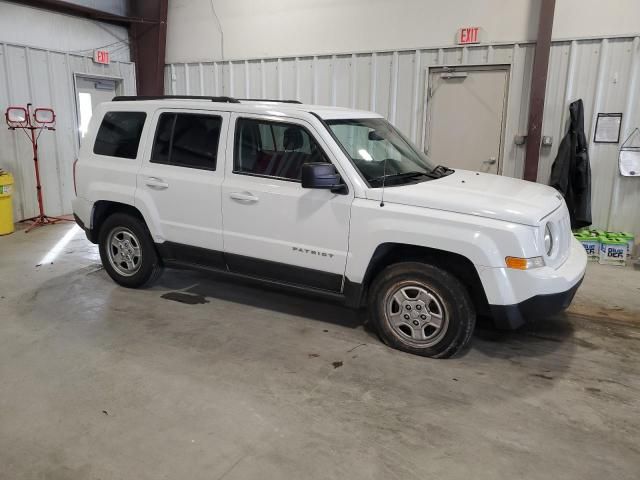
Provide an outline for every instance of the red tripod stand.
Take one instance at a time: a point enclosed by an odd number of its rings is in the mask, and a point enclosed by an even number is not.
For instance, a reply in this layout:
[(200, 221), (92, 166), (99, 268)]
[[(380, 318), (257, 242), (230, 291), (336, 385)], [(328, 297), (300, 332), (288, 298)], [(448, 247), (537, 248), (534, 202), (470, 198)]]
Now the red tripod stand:
[(33, 217), (22, 220), (22, 222), (32, 222), (30, 226), (25, 230), (25, 234), (37, 227), (57, 223), (63, 221), (73, 221), (69, 218), (50, 216), (45, 214), (43, 205), (42, 188), (40, 178), (38, 152), (38, 139), (43, 130), (54, 130), (55, 114), (53, 110), (48, 108), (37, 108), (32, 112), (32, 105), (29, 103), (26, 108), (22, 107), (8, 107), (5, 113), (6, 122), (10, 130), (22, 129), (28, 137), (32, 145), (34, 166), (35, 170), (37, 195), (39, 210), (39, 214)]

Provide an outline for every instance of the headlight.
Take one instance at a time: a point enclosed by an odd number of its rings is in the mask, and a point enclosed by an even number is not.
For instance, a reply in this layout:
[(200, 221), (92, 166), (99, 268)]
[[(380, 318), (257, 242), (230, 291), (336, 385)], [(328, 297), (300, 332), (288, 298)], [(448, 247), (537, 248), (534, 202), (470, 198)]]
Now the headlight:
[(544, 241), (544, 245), (547, 256), (550, 256), (553, 249), (553, 238), (551, 230), (551, 226), (548, 222), (545, 227)]

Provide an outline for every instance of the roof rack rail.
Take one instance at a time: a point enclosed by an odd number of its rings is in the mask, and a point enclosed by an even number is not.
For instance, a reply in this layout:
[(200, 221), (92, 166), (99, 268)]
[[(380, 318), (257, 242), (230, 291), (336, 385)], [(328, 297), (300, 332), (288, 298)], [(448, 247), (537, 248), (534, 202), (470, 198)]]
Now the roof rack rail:
[(112, 101), (137, 101), (154, 100), (177, 99), (206, 100), (214, 102), (229, 103), (240, 103), (239, 100), (232, 97), (222, 96), (218, 97), (212, 96), (200, 96), (178, 95), (166, 95), (162, 96), (117, 96), (112, 99)]
[(290, 99), (284, 100), (268, 99), (262, 98), (239, 98), (236, 100), (243, 101), (259, 101), (268, 102), (281, 103), (298, 104), (302, 104), (302, 102), (297, 100), (292, 100)]

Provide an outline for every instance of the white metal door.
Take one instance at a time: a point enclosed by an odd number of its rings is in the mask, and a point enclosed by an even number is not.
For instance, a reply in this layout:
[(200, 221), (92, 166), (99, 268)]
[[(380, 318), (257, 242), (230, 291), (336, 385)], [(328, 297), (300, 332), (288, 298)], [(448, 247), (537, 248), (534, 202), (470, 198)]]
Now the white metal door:
[[(222, 215), (220, 199), (222, 182), (224, 174), (226, 135), (229, 119), (229, 112), (223, 112), (176, 109), (165, 109), (154, 113), (152, 134), (148, 140), (142, 167), (138, 174), (136, 194), (136, 204), (141, 203), (150, 214), (159, 231), (160, 240), (178, 244), (177, 248), (186, 246), (203, 248), (221, 253), (223, 249), (222, 228)], [(168, 115), (213, 117), (221, 120), (219, 132), (208, 131), (204, 128), (190, 128), (185, 137), (183, 150), (192, 155), (201, 155), (205, 149), (201, 140), (205, 136), (218, 136), (215, 169), (207, 169), (187, 167), (175, 163), (161, 163), (158, 150), (160, 132), (159, 123), (163, 114)], [(164, 144), (172, 143), (175, 151), (175, 139), (164, 138)], [(177, 131), (178, 126), (174, 126), (173, 130)]]
[[(301, 284), (321, 289), (337, 291), (341, 290), (348, 249), (348, 235), (351, 204), (353, 200), (353, 189), (346, 195), (332, 193), (328, 190), (302, 188), (300, 181), (280, 179), (274, 176), (239, 173), (234, 166), (234, 158), (229, 154), (222, 191), (222, 201), (224, 220), (224, 245), (225, 259), (231, 270), (239, 273), (268, 278), (286, 283)], [(264, 118), (251, 115), (241, 115), (242, 119), (254, 119), (287, 126), (300, 125), (311, 135), (330, 160), (336, 164), (328, 154), (329, 150), (309, 123), (292, 119)], [(234, 139), (245, 148), (249, 142), (238, 133), (230, 132), (228, 141), (227, 152), (235, 151)], [(237, 119), (241, 114), (232, 114), (232, 130), (238, 130)], [(281, 142), (275, 138), (274, 143)]]
[(118, 88), (119, 80), (113, 79), (93, 77), (76, 76), (76, 99), (79, 134), (81, 144), (85, 135), (86, 135), (89, 122), (97, 105), (104, 102), (111, 101), (116, 94)]
[(456, 168), (494, 173), (501, 172), (502, 146), (508, 83), (508, 70), (504, 68), (489, 68), (457, 67), (453, 68), (432, 68), (428, 77), (427, 102), (428, 108), (425, 137), (425, 148), (434, 163)]

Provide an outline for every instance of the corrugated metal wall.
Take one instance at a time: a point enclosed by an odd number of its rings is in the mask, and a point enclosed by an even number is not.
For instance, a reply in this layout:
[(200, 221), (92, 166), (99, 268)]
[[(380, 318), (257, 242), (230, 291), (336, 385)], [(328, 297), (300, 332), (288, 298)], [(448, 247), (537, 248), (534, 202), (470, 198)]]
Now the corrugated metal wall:
[[(56, 131), (42, 131), (39, 142), (40, 171), (46, 213), (53, 215), (67, 214), (71, 212), (71, 201), (73, 194), (72, 165), (78, 150), (78, 134), (74, 85), (74, 74), (86, 74), (120, 78), (122, 94), (135, 94), (135, 71), (133, 62), (113, 62), (109, 65), (96, 65), (89, 57), (4, 43), (0, 43), (0, 107), (2, 115), (8, 105), (25, 105), (30, 102), (35, 106), (52, 107), (57, 114)], [(30, 142), (21, 130), (9, 131), (1, 120), (0, 129), (0, 167), (13, 173), (16, 181), (14, 197), (14, 212), (16, 220), (35, 216), (38, 210), (31, 147)]]
[[(555, 43), (551, 55), (543, 129), (544, 135), (554, 135), (554, 144), (552, 148), (542, 148), (538, 181), (547, 182), (554, 158), (568, 121), (568, 104), (578, 98), (583, 98), (585, 110), (585, 130), (588, 138), (592, 172), (593, 225), (612, 230), (632, 231), (640, 236), (640, 178), (620, 177), (618, 167), (618, 154), (620, 146), (633, 129), (640, 126), (640, 37), (586, 40)], [(598, 113), (623, 113), (623, 119), (620, 144), (593, 143), (596, 119)]]
[[(450, 47), (395, 51), (338, 54), (334, 55), (255, 59), (168, 65), (165, 72), (165, 89), (169, 94), (221, 95), (283, 99), (297, 99), (307, 103), (334, 105), (376, 111), (385, 116), (417, 143), (421, 145), (425, 111), (425, 88), (427, 67), (438, 66), (505, 64), (510, 65), (510, 81), (502, 173), (508, 176), (522, 177), (525, 147), (515, 145), (514, 136), (526, 133), (534, 44), (496, 44), (467, 47)], [(592, 139), (596, 112), (624, 112), (622, 138), (640, 124), (640, 37), (555, 41), (552, 47), (543, 133), (553, 137), (553, 146), (542, 149), (538, 181), (546, 183), (568, 118), (567, 105), (574, 100), (581, 97), (585, 103), (586, 129)], [(591, 144), (590, 150), (593, 174), (594, 225), (619, 230), (629, 230), (640, 234), (640, 178), (619, 178), (617, 171), (618, 145)]]

